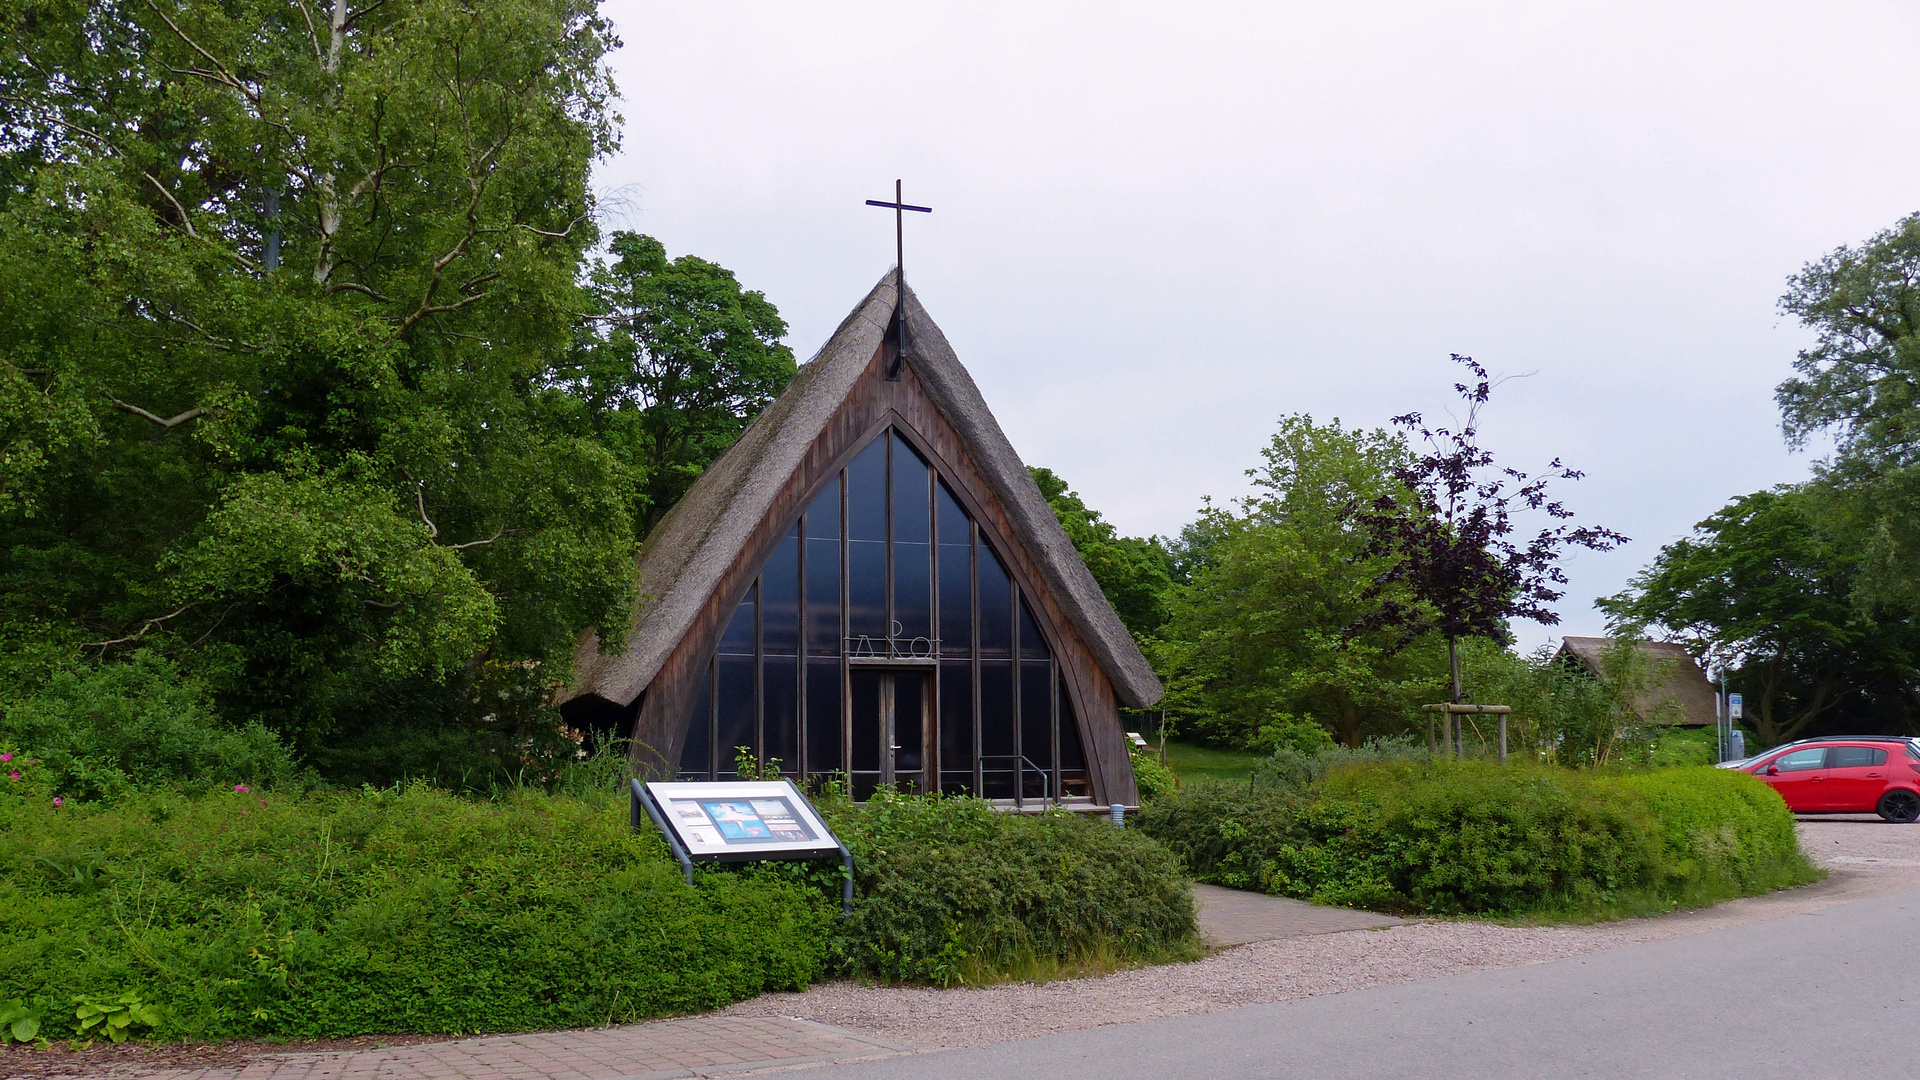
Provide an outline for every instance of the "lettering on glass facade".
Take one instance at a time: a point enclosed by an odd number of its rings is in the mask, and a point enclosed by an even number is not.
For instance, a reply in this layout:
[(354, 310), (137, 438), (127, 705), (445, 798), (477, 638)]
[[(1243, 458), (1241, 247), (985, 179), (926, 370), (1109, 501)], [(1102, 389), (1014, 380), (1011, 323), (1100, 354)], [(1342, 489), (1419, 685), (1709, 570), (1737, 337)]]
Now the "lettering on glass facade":
[(728, 622), (693, 705), (678, 774), (685, 779), (732, 779), (738, 747), (793, 778), (843, 773), (859, 799), (886, 783), (910, 790), (1028, 799), (1090, 795), (1088, 771), (1069, 694), (1034, 613), (998, 554), (940, 476), (902, 435), (890, 428), (871, 441), (823, 487), (774, 549)]

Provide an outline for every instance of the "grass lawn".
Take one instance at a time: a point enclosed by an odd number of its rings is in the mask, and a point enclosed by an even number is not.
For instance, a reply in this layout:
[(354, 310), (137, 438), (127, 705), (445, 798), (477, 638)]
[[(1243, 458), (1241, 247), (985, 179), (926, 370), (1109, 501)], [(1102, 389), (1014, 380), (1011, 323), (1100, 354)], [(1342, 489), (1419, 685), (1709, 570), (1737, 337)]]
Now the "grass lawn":
[(1253, 752), (1215, 748), (1169, 741), (1166, 748), (1166, 761), (1181, 781), (1200, 779), (1213, 780), (1246, 780), (1251, 772), (1264, 760), (1264, 756)]

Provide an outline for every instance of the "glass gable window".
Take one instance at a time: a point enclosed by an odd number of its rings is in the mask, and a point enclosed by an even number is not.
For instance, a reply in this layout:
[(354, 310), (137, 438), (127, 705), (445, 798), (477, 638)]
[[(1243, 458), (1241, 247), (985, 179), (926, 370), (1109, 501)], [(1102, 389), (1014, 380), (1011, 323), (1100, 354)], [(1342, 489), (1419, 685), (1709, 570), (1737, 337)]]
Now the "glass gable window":
[(1031, 602), (953, 490), (903, 432), (889, 429), (872, 440), (822, 486), (767, 559), (736, 608), (694, 697), (678, 771), (687, 779), (732, 778), (739, 754), (794, 778), (841, 774), (860, 798), (882, 786), (1022, 799), (1088, 796), (1091, 784), (1067, 685)]

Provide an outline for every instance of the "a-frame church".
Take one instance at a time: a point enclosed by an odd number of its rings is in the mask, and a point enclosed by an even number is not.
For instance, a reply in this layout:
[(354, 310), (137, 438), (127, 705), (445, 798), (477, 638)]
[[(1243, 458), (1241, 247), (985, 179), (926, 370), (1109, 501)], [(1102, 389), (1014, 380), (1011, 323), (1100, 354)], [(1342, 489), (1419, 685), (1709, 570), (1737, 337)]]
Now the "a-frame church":
[(1149, 708), (1161, 698), (1161, 685), (1052, 513), (972, 381), (910, 288), (899, 305), (907, 330), (904, 362), (898, 362), (897, 274), (886, 275), (779, 397), (703, 475), (648, 537), (638, 558), (641, 598), (623, 650), (604, 653), (592, 635), (583, 640), (563, 713), (575, 728), (632, 732), (636, 766), (659, 779), (731, 778), (738, 746), (796, 778), (841, 772), (862, 799), (880, 785), (1092, 807), (1139, 802), (1118, 707)]

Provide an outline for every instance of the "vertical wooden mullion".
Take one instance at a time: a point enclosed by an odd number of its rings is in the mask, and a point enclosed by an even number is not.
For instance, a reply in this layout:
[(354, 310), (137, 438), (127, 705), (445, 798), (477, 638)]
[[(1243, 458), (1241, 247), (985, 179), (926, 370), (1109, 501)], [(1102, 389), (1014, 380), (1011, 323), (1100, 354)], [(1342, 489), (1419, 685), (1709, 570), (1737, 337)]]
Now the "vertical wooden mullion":
[(1059, 675), (1056, 656), (1048, 661), (1049, 681), (1049, 706), (1051, 717), (1050, 725), (1052, 736), (1051, 744), (1052, 794), (1057, 805), (1062, 795), (1061, 782), (1062, 775), (1060, 745)]
[(929, 792), (940, 790), (942, 764), (940, 754), (941, 731), (942, 679), (940, 632), (939, 524), (935, 497), (938, 485), (938, 472), (930, 463), (927, 504), (929, 527), (929, 599), (930, 622), (928, 635), (934, 660), (933, 673), (930, 683), (931, 700), (925, 703), (924, 714), (928, 719), (923, 724), (923, 770)]
[[(1025, 726), (1023, 672), (1022, 667), (1024, 660), (1022, 645), (1020, 612), (1025, 601), (1022, 589), (1016, 579), (1011, 582), (1011, 601), (1009, 606), (1011, 623), (1010, 636), (1013, 642), (1013, 677), (1014, 683), (1013, 698), (1016, 747), (1021, 759), (1018, 764), (1023, 773), (1028, 764), (1024, 752), (1024, 730)], [(1024, 787), (1020, 796), (1024, 801)]]
[(978, 524), (969, 517), (969, 593), (971, 607), (969, 653), (970, 666), (969, 670), (972, 683), (972, 734), (974, 765), (974, 794), (984, 798), (984, 766), (981, 752), (983, 745), (980, 692), (979, 617), (980, 613), (978, 575), (979, 533)]
[(763, 768), (766, 764), (764, 729), (764, 701), (765, 681), (763, 635), (764, 606), (761, 585), (762, 577), (756, 576), (751, 591), (754, 598), (755, 615), (754, 640), (755, 673), (754, 684), (755, 691), (754, 712), (754, 757), (758, 765)]
[(841, 643), (839, 653), (840, 658), (842, 698), (840, 721), (842, 732), (842, 761), (841, 775), (849, 785), (848, 794), (852, 792), (851, 747), (851, 692), (847, 637), (850, 628), (847, 615), (849, 594), (848, 585), (849, 552), (848, 523), (848, 471), (843, 468), (840, 473), (840, 519), (839, 538), (840, 564), (839, 587), (840, 595), (839, 614)]
[(796, 686), (796, 741), (794, 770), (799, 781), (804, 784), (807, 776), (808, 756), (807, 733), (808, 646), (809, 614), (807, 600), (807, 560), (808, 538), (807, 514), (803, 512), (797, 524), (798, 620), (796, 650), (797, 677)]
[[(890, 659), (894, 657), (894, 517), (892, 500), (893, 456), (893, 445), (892, 428), (883, 430), (881, 437), (885, 440), (884, 498), (885, 514), (884, 541), (886, 576), (885, 590), (886, 656)], [(883, 762), (883, 774), (889, 767)]]
[(709, 758), (710, 764), (709, 779), (717, 780), (719, 771), (718, 742), (718, 703), (717, 656), (709, 662), (707, 674), (708, 690), (708, 736), (710, 747)]

